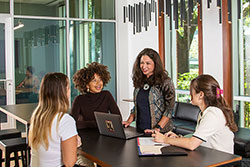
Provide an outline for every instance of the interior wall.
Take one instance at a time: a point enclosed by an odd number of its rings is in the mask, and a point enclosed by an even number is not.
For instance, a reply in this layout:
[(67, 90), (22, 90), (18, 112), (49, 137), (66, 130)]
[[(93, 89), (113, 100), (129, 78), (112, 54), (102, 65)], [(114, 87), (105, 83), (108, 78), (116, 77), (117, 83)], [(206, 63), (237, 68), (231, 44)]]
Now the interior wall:
[[(133, 64), (138, 54), (142, 49), (146, 48), (152, 48), (158, 51), (158, 28), (155, 24), (154, 13), (152, 13), (152, 19), (149, 24), (148, 31), (142, 28), (142, 32), (133, 34), (133, 24), (127, 20), (125, 24), (123, 21), (123, 6), (133, 5), (140, 2), (144, 4), (146, 2), (142, 0), (130, 0), (124, 1), (118, 0), (120, 1), (116, 1), (116, 9), (117, 31), (116, 37), (117, 39), (117, 44), (116, 42), (117, 48), (117, 89), (117, 103), (120, 109), (124, 120), (126, 120), (133, 106), (133, 102), (126, 102), (122, 99), (133, 99), (133, 90), (134, 90), (132, 82), (132, 72)], [(148, 0), (149, 4), (152, 2)], [(158, 19), (157, 22), (158, 24)]]
[(207, 0), (202, 0), (203, 5), (202, 8), (203, 13), (202, 14), (203, 40), (203, 66), (204, 64), (203, 70), (204, 74), (209, 74), (213, 76), (219, 83), (221, 87), (222, 89), (223, 87), (223, 69), (222, 38), (222, 24), (219, 24), (219, 9), (216, 5), (216, 1), (212, 1), (212, 3), (209, 10), (207, 7)]

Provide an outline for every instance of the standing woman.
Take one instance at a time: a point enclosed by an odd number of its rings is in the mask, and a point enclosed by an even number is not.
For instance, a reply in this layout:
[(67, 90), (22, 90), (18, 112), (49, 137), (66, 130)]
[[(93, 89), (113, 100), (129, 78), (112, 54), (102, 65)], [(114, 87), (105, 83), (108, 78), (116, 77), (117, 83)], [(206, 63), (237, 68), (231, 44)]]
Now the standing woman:
[(167, 132), (172, 130), (172, 123), (171, 119), (172, 115), (172, 110), (174, 106), (175, 98), (175, 90), (174, 85), (166, 70), (164, 70), (159, 54), (152, 49), (146, 48), (140, 52), (135, 61), (133, 69), (133, 75), (134, 95), (134, 108), (132, 109), (128, 120), (123, 122), (126, 127), (130, 125), (136, 119), (136, 126), (139, 131), (143, 131), (147, 132), (147, 129), (154, 129), (158, 131)]
[(85, 67), (76, 72), (73, 77), (73, 81), (76, 88), (80, 91), (81, 95), (77, 96), (74, 100), (72, 107), (71, 114), (76, 121), (77, 127), (78, 129), (89, 128), (97, 128), (97, 125), (94, 114), (95, 111), (107, 113), (117, 114), (121, 115), (118, 107), (113, 97), (109, 91), (103, 89), (105, 85), (109, 82), (110, 78), (110, 74), (107, 69), (109, 67), (96, 62), (94, 62), (89, 64)]
[(77, 134), (75, 122), (73, 118), (67, 113), (69, 108), (69, 98), (70, 94), (69, 81), (66, 75), (59, 73), (50, 73), (45, 75), (41, 83), (39, 95), (39, 102), (37, 107), (33, 113), (31, 119), (29, 134), (29, 144), (31, 147), (32, 154), (31, 157), (31, 167), (60, 167), (64, 165), (68, 167), (74, 166), (77, 156)]
[(234, 146), (234, 132), (238, 130), (237, 126), (234, 121), (233, 111), (228, 105), (224, 98), (221, 95), (222, 91), (218, 83), (212, 76), (208, 75), (201, 75), (191, 81), (190, 89), (190, 93), (192, 100), (192, 104), (198, 106), (201, 111), (199, 115), (195, 132), (191, 138), (180, 137), (173, 133), (174, 132), (169, 132), (164, 135), (160, 133), (153, 134), (156, 142), (162, 142), (192, 150), (196, 148), (200, 145), (221, 151), (231, 153), (233, 154)]

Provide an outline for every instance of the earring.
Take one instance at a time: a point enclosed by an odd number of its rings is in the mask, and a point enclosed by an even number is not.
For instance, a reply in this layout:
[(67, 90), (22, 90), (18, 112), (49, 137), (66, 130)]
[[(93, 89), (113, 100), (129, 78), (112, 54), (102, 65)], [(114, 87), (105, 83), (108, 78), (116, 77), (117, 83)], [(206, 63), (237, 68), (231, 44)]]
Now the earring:
[(87, 88), (87, 92), (89, 92), (89, 88)]

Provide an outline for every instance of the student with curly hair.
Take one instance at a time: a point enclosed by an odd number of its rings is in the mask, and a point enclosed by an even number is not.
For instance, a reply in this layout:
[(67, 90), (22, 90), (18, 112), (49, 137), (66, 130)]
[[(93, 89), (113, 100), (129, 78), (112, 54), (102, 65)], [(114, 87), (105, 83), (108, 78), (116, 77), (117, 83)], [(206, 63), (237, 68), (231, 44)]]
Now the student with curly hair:
[(136, 126), (139, 131), (149, 132), (151, 128), (159, 131), (166, 132), (172, 129), (172, 123), (171, 119), (172, 115), (172, 110), (174, 106), (175, 98), (175, 90), (174, 85), (166, 70), (165, 71), (159, 55), (154, 49), (146, 48), (140, 52), (135, 61), (133, 69), (133, 78), (132, 76), (134, 87), (134, 108), (132, 109), (128, 120), (123, 122), (126, 127), (130, 125), (136, 119)]
[(71, 114), (76, 121), (77, 127), (78, 129), (87, 128), (96, 128), (97, 125), (94, 114), (95, 111), (108, 113), (109, 112), (113, 114), (117, 114), (121, 115), (118, 107), (110, 92), (106, 90), (103, 90), (103, 87), (109, 82), (110, 78), (110, 74), (107, 69), (108, 67), (104, 65), (100, 64), (96, 62), (90, 64), (76, 72), (73, 77), (73, 81), (76, 88), (80, 91), (81, 95), (77, 96), (74, 100), (72, 107), (72, 111)]
[(200, 145), (221, 151), (231, 153), (233, 154), (234, 148), (234, 134), (238, 129), (236, 124), (234, 120), (233, 112), (221, 94), (223, 93), (218, 83), (212, 76), (208, 75), (201, 75), (191, 81), (190, 89), (190, 93), (192, 101), (192, 104), (198, 106), (201, 111), (198, 118), (196, 129), (194, 133), (191, 138), (180, 137), (173, 133), (174, 132), (169, 132), (164, 135), (158, 132), (152, 135), (154, 136), (156, 142), (162, 142), (192, 150), (196, 149)]

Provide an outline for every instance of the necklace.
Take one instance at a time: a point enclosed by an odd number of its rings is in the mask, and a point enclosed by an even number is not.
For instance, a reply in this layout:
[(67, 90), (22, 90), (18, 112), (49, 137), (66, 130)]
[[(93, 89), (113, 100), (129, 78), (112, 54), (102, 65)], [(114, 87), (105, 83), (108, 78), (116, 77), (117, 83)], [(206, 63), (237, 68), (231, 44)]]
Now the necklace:
[(143, 89), (146, 90), (150, 89), (149, 88), (149, 86), (146, 82), (146, 85), (145, 83)]

